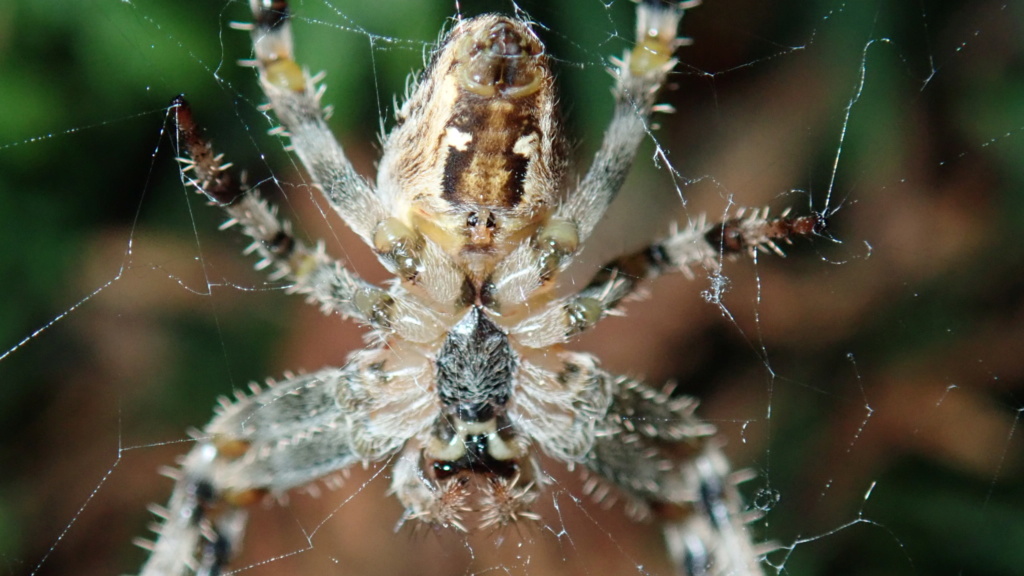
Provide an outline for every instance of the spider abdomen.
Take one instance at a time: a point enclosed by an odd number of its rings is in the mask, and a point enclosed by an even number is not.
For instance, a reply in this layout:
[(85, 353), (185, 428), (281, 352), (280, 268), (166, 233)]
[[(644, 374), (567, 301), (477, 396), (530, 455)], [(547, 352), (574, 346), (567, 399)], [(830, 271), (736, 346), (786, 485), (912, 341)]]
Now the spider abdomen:
[(535, 232), (549, 216), (557, 204), (566, 166), (564, 135), (558, 119), (553, 72), (543, 46), (527, 21), (494, 14), (461, 21), (440, 47), (429, 68), (399, 112), (400, 124), (388, 135), (378, 177), (379, 188), (400, 219), (446, 253), (476, 283), (482, 283), (500, 261)]

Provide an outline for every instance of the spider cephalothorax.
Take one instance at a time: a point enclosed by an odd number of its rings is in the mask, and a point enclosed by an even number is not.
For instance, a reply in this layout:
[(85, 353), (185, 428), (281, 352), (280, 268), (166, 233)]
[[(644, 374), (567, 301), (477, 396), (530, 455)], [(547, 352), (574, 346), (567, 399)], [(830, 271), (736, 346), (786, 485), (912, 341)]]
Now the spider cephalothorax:
[(253, 0), (252, 37), (262, 86), (295, 151), (330, 204), (398, 279), (385, 289), (363, 281), (317, 246), (303, 244), (254, 191), (237, 185), (194, 123), (187, 103), (179, 96), (174, 105), (187, 180), (228, 212), (275, 274), (325, 310), (366, 324), (375, 344), (351, 355), (346, 365), (285, 379), (236, 402), (225, 401), (175, 475), (177, 484), (143, 575), (217, 573), (240, 544), (246, 505), (359, 464), (391, 460), (392, 491), (405, 507), (405, 519), (461, 529), (509, 523), (538, 517), (529, 509), (546, 483), (536, 458), (540, 454), (587, 469), (595, 481), (620, 492), (634, 516), (659, 518), (675, 565), (682, 574), (760, 574), (757, 548), (750, 542), (727, 465), (709, 436), (714, 429), (693, 416), (695, 401), (602, 370), (592, 356), (562, 346), (615, 309), (645, 278), (698, 265), (715, 270), (724, 256), (776, 248), (775, 242), (822, 231), (822, 217), (771, 218), (756, 210), (715, 225), (698, 222), (645, 249), (610, 262), (580, 291), (562, 296), (553, 288), (618, 191), (645, 135), (658, 91), (675, 65), (676, 31), (688, 3), (649, 0), (637, 4), (637, 44), (613, 64), (615, 112), (592, 166), (578, 182), (569, 174), (553, 76), (545, 49), (526, 20), (493, 14), (458, 21), (440, 44), (387, 135), (375, 186), (357, 174), (328, 130), (320, 106), (321, 89), (293, 60), (288, 8), (284, 0)]

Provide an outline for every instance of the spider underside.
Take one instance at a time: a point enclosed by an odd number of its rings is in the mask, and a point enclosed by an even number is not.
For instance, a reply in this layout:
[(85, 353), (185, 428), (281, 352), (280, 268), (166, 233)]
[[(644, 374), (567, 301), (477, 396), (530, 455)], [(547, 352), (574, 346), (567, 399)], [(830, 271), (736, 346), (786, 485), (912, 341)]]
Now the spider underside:
[(141, 575), (219, 574), (241, 544), (247, 506), (359, 464), (390, 460), (393, 495), (406, 507), (403, 519), (465, 530), (536, 519), (531, 506), (545, 486), (536, 454), (583, 467), (591, 476), (587, 491), (609, 486), (619, 493), (633, 517), (660, 521), (672, 561), (680, 575), (761, 574), (762, 548), (752, 543), (730, 469), (712, 438), (714, 428), (694, 416), (695, 400), (602, 370), (591, 355), (566, 350), (563, 345), (610, 313), (647, 278), (696, 266), (717, 270), (724, 256), (778, 249), (775, 243), (824, 231), (821, 215), (771, 218), (759, 209), (720, 223), (697, 222), (659, 242), (608, 263), (581, 291), (559, 296), (558, 278), (582, 247), (618, 191), (648, 130), (658, 92), (675, 65), (679, 21), (692, 2), (639, 1), (635, 46), (611, 64), (615, 111), (590, 168), (578, 182), (570, 173), (548, 55), (527, 21), (493, 14), (458, 21), (440, 43), (421, 78), (411, 89), (385, 142), (375, 184), (357, 174), (323, 120), (320, 86), (293, 59), (288, 6), (284, 0), (253, 0), (252, 38), (261, 84), (299, 159), (334, 210), (372, 249), (397, 280), (385, 289), (364, 281), (326, 253), (323, 243), (307, 246), (260, 196), (237, 181), (201, 134), (183, 97), (173, 102), (185, 179), (228, 213), (229, 223), (251, 238), (260, 264), (323, 309), (368, 326), (374, 344), (351, 355), (345, 366), (287, 378), (222, 406), (173, 474), (177, 482), (168, 507), (156, 510), (162, 518)]

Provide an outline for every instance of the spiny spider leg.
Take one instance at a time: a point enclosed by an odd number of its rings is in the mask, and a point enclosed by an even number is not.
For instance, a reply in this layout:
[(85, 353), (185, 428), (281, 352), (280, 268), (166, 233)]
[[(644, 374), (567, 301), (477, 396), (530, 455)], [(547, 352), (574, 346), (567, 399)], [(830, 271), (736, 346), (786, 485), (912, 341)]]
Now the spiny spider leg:
[[(326, 313), (334, 312), (368, 325), (383, 334), (394, 333), (413, 341), (433, 337), (436, 331), (430, 310), (407, 302), (401, 291), (388, 291), (363, 280), (349, 270), (339, 261), (327, 255), (322, 241), (314, 248), (308, 246), (292, 234), (290, 222), (280, 219), (273, 208), (256, 191), (245, 186), (215, 152), (194, 120), (190, 105), (182, 95), (172, 101), (178, 146), (188, 157), (179, 158), (186, 183), (204, 194), (212, 204), (223, 208), (230, 218), (220, 229), (239, 225), (243, 233), (254, 240), (246, 252), (254, 252), (263, 258), (256, 265), (257, 269), (273, 266), (272, 278), (293, 281), (288, 291), (305, 295)], [(391, 321), (395, 315), (415, 320), (395, 326)]]
[(281, 496), (288, 490), (345, 469), (355, 463), (381, 460), (398, 448), (401, 442), (382, 440), (367, 433), (367, 413), (359, 408), (367, 404), (366, 391), (379, 385), (389, 376), (356, 361), (343, 368), (333, 368), (291, 378), (264, 389), (252, 385), (253, 396), (238, 394), (236, 403), (224, 398), (218, 413), (197, 439), (197, 443), (181, 462), (181, 467), (167, 473), (177, 481), (167, 508), (153, 508), (162, 521), (155, 528), (157, 541), (139, 543), (152, 551), (140, 574), (144, 576), (216, 575), (240, 546), (247, 515), (244, 507), (260, 502), (268, 495)]
[(741, 474), (729, 474), (730, 469), (713, 437), (714, 427), (693, 416), (697, 401), (691, 397), (671, 395), (671, 390), (658, 390), (631, 378), (608, 376), (614, 383), (614, 393), (609, 410), (598, 426), (598, 436), (584, 464), (597, 475), (588, 479), (584, 489), (599, 500), (605, 498), (612, 486), (627, 498), (626, 508), (634, 517), (643, 518), (653, 515), (661, 523), (667, 547), (679, 573), (688, 576), (727, 574), (738, 576), (758, 576), (763, 574), (758, 559), (772, 547), (753, 545), (746, 524), (755, 518), (742, 512), (742, 502), (735, 485), (746, 478)]
[(720, 223), (706, 224), (702, 217), (682, 231), (631, 254), (622, 256), (606, 264), (583, 289), (572, 295), (553, 301), (545, 311), (522, 322), (512, 332), (522, 334), (521, 341), (531, 346), (542, 347), (569, 341), (578, 334), (592, 328), (629, 296), (635, 293), (643, 280), (678, 271), (692, 277), (691, 267), (701, 266), (709, 270), (718, 270), (723, 258), (763, 251), (783, 255), (777, 243), (788, 242), (798, 236), (820, 235), (828, 229), (825, 217), (817, 214), (797, 217), (768, 217), (768, 209), (741, 212), (735, 217)]
[(698, 5), (699, 1), (684, 2), (657, 0), (641, 0), (637, 8), (636, 45), (624, 54), (621, 60), (613, 59), (610, 71), (615, 80), (613, 91), (615, 102), (613, 116), (590, 168), (575, 191), (571, 192), (566, 202), (559, 210), (557, 216), (576, 223), (579, 241), (584, 241), (591, 233), (622, 186), (644, 137), (649, 133), (649, 123), (658, 93), (677, 62), (673, 55), (676, 49), (686, 41), (676, 37), (684, 11)]
[(292, 234), (290, 222), (280, 219), (273, 208), (252, 189), (247, 187), (235, 177), (203, 136), (192, 115), (191, 107), (182, 95), (172, 100), (178, 147), (189, 156), (180, 158), (182, 173), (188, 183), (207, 196), (212, 204), (222, 207), (231, 216), (221, 229), (237, 225), (254, 241), (246, 252), (255, 252), (262, 257), (256, 269), (274, 266), (273, 279), (286, 279), (293, 282), (290, 291), (306, 295), (326, 312), (334, 312), (378, 328), (387, 328), (386, 318), (379, 314), (380, 303), (390, 299), (386, 291), (359, 278), (326, 254), (322, 243), (313, 248), (306, 245)]
[[(425, 245), (421, 237), (401, 218), (394, 215), (394, 200), (388, 196), (388, 188), (376, 189), (355, 171), (326, 123), (320, 102), (324, 88), (294, 61), (289, 8), (287, 0), (251, 0), (250, 4), (254, 17), (251, 34), (261, 85), (276, 116), (289, 137), (293, 149), (326, 199), (348, 226), (373, 248), (382, 264), (393, 274), (413, 284), (421, 280), (424, 268), (432, 266), (434, 282), (422, 287), (431, 298), (441, 302), (451, 302), (459, 292), (458, 269), (433, 245)], [(371, 309), (377, 325), (387, 325), (388, 331), (394, 331), (394, 318), (402, 318), (406, 325), (420, 327), (399, 335), (414, 341), (428, 341), (438, 337), (437, 324), (422, 306), (411, 305), (402, 298), (404, 286), (390, 291), (390, 298), (376, 293), (358, 304)]]
[(290, 137), (295, 152), (329, 202), (350, 228), (369, 243), (378, 224), (387, 218), (386, 210), (371, 184), (356, 172), (328, 127), (320, 103), (322, 88), (294, 61), (289, 8), (286, 0), (250, 0), (254, 19), (252, 38), (261, 84), (278, 119)]

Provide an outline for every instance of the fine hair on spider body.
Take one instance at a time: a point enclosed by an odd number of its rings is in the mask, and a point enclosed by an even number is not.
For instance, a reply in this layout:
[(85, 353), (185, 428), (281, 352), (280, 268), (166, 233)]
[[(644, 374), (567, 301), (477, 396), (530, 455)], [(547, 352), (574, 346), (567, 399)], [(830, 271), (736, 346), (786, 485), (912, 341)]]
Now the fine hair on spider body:
[(668, 237), (607, 263), (580, 291), (560, 296), (562, 275), (592, 233), (621, 186), (645, 137), (662, 86), (676, 65), (679, 21), (696, 2), (641, 1), (636, 4), (636, 43), (611, 65), (615, 109), (598, 151), (581, 179), (572, 175), (549, 56), (528, 22), (518, 17), (493, 14), (459, 20), (434, 50), (427, 68), (409, 92), (387, 137), (374, 183), (358, 174), (325, 124), (321, 87), (293, 56), (289, 6), (285, 0), (253, 0), (251, 33), (260, 84), (302, 165), (330, 205), (397, 280), (384, 288), (366, 281), (328, 254), (324, 243), (304, 244), (268, 203), (234, 176), (203, 134), (183, 96), (172, 101), (184, 179), (228, 214), (227, 224), (250, 238), (261, 267), (321, 308), (367, 327), (372, 344), (350, 355), (346, 364), (284, 379), (221, 406), (171, 476), (177, 481), (168, 506), (154, 510), (161, 516), (155, 541), (140, 542), (152, 552), (140, 575), (220, 574), (241, 546), (248, 506), (360, 464), (390, 462), (391, 492), (406, 509), (401, 520), (464, 531), (538, 520), (532, 507), (548, 482), (538, 456), (585, 469), (588, 493), (616, 492), (633, 518), (658, 521), (678, 575), (757, 575), (766, 547), (752, 542), (733, 474), (714, 439), (714, 427), (695, 416), (696, 400), (602, 369), (594, 356), (564, 347), (613, 312), (649, 278), (698, 266), (717, 271), (724, 257), (779, 250), (777, 243), (825, 231), (823, 215), (769, 217), (767, 210), (745, 211), (717, 224), (699, 220)]

